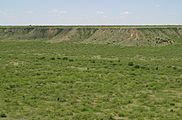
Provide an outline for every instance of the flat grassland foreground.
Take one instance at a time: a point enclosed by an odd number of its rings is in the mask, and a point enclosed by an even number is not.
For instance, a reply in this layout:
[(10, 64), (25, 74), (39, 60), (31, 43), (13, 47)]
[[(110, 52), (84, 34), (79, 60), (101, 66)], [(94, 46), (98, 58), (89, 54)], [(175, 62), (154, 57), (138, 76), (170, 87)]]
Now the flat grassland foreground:
[[(36, 38), (35, 36), (35, 27), (31, 30), (20, 28), (16, 30), (13, 28), (1, 28), (0, 33), (0, 119), (11, 120), (50, 120), (71, 119), (75, 120), (88, 119), (92, 120), (96, 119), (101, 120), (131, 120), (136, 119), (140, 120), (144, 119), (169, 120), (181, 120), (182, 116), (182, 49), (180, 28), (173, 28), (167, 29), (157, 28), (142, 28), (148, 30), (138, 31), (135, 27), (133, 35), (141, 42), (133, 42), (131, 38), (126, 37), (128, 41), (122, 42), (120, 35), (123, 31), (111, 33), (103, 30), (95, 30), (87, 32), (86, 28), (78, 33), (77, 29), (72, 31), (64, 29), (61, 33), (53, 31), (56, 37), (50, 35), (48, 39), (43, 39), (47, 34), (46, 30)], [(156, 45), (157, 43), (152, 41), (147, 42), (139, 38), (146, 38), (148, 34), (155, 36), (155, 40), (166, 40), (175, 42), (171, 44)], [(105, 32), (114, 37), (106, 40), (111, 44), (106, 44), (104, 36)], [(77, 40), (63, 41), (59, 38), (72, 39), (76, 32)], [(125, 36), (132, 36), (129, 29), (125, 30), (130, 32)], [(41, 31), (41, 28), (36, 28)], [(143, 44), (141, 47), (139, 43)], [(98, 39), (102, 41), (94, 40)]]

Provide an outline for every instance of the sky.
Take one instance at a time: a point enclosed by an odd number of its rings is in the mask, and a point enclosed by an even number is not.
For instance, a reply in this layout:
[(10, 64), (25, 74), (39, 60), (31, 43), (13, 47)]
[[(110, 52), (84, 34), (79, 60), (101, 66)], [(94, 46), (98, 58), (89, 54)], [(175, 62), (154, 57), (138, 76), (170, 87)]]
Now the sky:
[(0, 0), (0, 25), (128, 25), (149, 24), (147, 25), (154, 24), (182, 24), (182, 0)]

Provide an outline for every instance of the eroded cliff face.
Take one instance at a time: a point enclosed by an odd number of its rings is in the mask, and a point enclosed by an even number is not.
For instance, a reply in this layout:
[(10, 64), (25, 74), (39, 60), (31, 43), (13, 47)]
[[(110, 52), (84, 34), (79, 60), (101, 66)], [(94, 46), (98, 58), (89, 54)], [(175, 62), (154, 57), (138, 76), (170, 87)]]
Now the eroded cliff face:
[(182, 37), (182, 28), (129, 28), (114, 28), (108, 27), (85, 28), (87, 27), (81, 28), (65, 28), (43, 27), (29, 27), (17, 28), (13, 27), (11, 28), (0, 28), (0, 40), (36, 40), (40, 39), (43, 40), (47, 40), (51, 42), (55, 42), (72, 41), (84, 43), (105, 44), (118, 44), (130, 46), (141, 45), (165, 45), (177, 43)]

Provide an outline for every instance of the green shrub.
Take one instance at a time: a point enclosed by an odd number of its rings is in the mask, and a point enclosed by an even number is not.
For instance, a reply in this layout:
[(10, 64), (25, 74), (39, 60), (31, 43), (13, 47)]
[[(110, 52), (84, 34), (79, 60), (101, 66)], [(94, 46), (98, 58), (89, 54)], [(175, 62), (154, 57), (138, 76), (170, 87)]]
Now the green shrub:
[(156, 67), (156, 70), (159, 70), (159, 67)]
[(63, 57), (63, 60), (68, 60), (68, 57)]
[(129, 62), (128, 65), (129, 66), (134, 66), (134, 63), (133, 62)]
[(134, 68), (139, 69), (140, 67), (140, 65), (135, 65)]
[(73, 59), (69, 59), (69, 62), (73, 62), (74, 60)]
[(4, 113), (0, 113), (0, 117), (2, 118), (6, 118), (8, 116)]
[(53, 56), (51, 59), (52, 60), (56, 60)]

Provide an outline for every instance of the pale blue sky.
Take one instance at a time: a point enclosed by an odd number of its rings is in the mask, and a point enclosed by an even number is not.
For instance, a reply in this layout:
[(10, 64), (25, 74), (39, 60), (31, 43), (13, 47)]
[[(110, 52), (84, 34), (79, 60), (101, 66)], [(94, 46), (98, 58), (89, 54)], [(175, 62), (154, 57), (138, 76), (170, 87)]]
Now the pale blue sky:
[(20, 25), (29, 24), (61, 24), (59, 25), (68, 24), (182, 24), (182, 0), (0, 0), (0, 25), (5, 25), (9, 24), (13, 25), (16, 24)]

